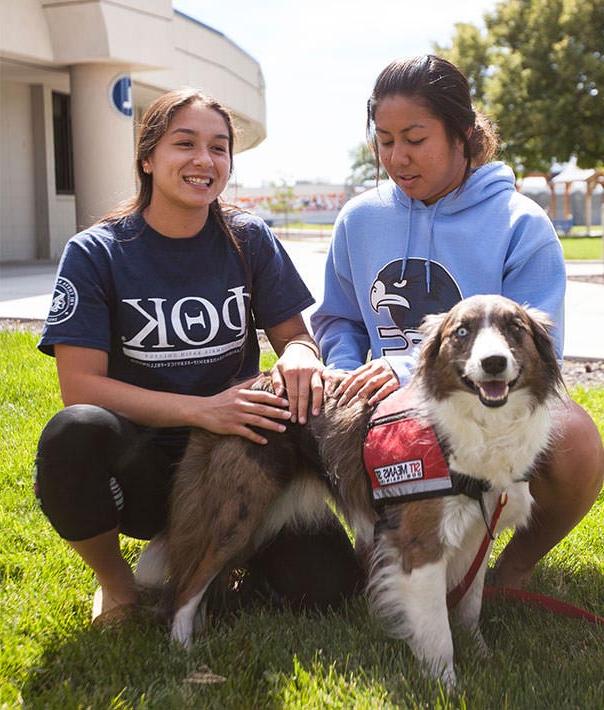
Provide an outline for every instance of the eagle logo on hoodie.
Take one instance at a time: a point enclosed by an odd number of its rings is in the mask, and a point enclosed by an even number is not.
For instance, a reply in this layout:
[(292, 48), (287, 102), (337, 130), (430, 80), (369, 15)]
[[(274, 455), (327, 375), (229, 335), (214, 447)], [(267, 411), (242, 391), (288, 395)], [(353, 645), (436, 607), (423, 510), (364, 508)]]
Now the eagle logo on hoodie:
[(398, 343), (392, 348), (382, 348), (382, 355), (403, 354), (422, 341), (418, 329), (425, 315), (445, 312), (462, 299), (461, 291), (451, 275), (438, 263), (427, 259), (409, 258), (405, 263), (400, 259), (389, 262), (379, 272), (373, 282), (370, 293), (370, 303), (376, 313), (385, 308), (389, 313), (393, 326), (376, 326), (381, 339), (402, 339), (402, 343)]

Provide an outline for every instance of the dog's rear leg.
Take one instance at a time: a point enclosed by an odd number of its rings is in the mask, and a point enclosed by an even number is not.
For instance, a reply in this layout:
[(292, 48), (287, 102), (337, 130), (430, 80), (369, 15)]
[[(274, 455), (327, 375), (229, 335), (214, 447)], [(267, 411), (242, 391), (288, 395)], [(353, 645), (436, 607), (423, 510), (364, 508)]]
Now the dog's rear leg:
[(191, 648), (193, 633), (195, 612), (210, 584), (220, 572), (246, 556), (253, 548), (254, 535), (269, 506), (258, 505), (260, 501), (256, 499), (254, 508), (257, 514), (250, 514), (248, 509), (245, 519), (234, 520), (228, 513), (232, 506), (225, 506), (213, 528), (206, 531), (204, 554), (186, 580), (181, 580), (176, 589), (175, 613), (170, 637), (187, 648)]
[(204, 595), (212, 581), (221, 570), (226, 562), (217, 555), (213, 554), (214, 549), (208, 549), (206, 554), (191, 577), (186, 587), (179, 591), (175, 603), (176, 610), (172, 624), (171, 635), (172, 640), (176, 641), (188, 650), (192, 644), (195, 613), (202, 600)]
[(187, 648), (191, 646), (195, 612), (211, 582), (224, 569), (243, 559), (253, 551), (255, 536), (263, 520), (268, 517), (271, 504), (279, 494), (282, 485), (261, 475), (260, 467), (248, 461), (246, 473), (255, 486), (245, 500), (232, 494), (224, 498), (214, 510), (214, 519), (206, 519), (200, 533), (200, 542), (197, 550), (189, 549), (188, 559), (194, 562), (189, 566), (183, 558), (182, 550), (178, 550), (178, 533), (171, 541), (171, 548), (174, 552), (172, 560), (172, 581), (176, 588), (175, 611), (171, 637)]

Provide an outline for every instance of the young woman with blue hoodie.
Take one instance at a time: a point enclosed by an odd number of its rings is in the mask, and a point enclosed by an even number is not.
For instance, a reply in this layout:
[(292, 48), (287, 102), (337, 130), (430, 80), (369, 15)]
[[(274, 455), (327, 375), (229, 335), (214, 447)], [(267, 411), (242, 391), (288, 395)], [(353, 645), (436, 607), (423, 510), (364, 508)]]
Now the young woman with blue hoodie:
[[(417, 330), (425, 314), (447, 311), (455, 302), (475, 294), (499, 293), (547, 312), (555, 324), (553, 335), (558, 356), (562, 359), (564, 300), (566, 277), (561, 247), (550, 220), (536, 203), (516, 191), (513, 171), (502, 162), (491, 162), (497, 150), (497, 138), (491, 123), (473, 109), (467, 80), (452, 63), (431, 54), (389, 64), (379, 75), (367, 106), (367, 136), (379, 164), (391, 179), (349, 201), (338, 216), (326, 268), (324, 301), (311, 319), (326, 364), (348, 373), (337, 388), (342, 406), (359, 397), (375, 403), (409, 381), (421, 337)], [(522, 586), (537, 562), (575, 526), (592, 506), (604, 479), (604, 449), (596, 427), (583, 408), (568, 400), (553, 447), (530, 488), (536, 502), (530, 528), (517, 532), (497, 562), (495, 582), (507, 586)]]

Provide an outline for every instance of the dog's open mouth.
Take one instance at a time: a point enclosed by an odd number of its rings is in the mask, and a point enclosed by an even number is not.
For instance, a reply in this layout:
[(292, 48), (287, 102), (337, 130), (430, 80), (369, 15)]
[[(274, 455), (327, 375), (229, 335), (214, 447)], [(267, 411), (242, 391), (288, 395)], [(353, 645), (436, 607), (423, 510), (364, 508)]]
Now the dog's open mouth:
[(481, 402), (484, 406), (496, 408), (505, 405), (510, 391), (518, 381), (518, 377), (509, 382), (494, 379), (475, 382), (466, 376), (461, 375), (461, 379), (468, 388), (477, 394)]

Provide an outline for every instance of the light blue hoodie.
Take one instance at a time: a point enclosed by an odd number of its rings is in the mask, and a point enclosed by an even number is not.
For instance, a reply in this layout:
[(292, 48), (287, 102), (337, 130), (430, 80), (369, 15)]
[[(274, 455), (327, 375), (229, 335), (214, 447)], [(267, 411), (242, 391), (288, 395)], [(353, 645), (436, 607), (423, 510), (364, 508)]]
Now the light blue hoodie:
[(411, 375), (420, 338), (417, 329), (426, 314), (447, 311), (455, 302), (475, 294), (502, 294), (520, 303), (539, 308), (549, 314), (555, 325), (553, 333), (558, 357), (562, 357), (564, 302), (566, 278), (561, 246), (550, 220), (534, 201), (516, 192), (514, 173), (504, 163), (494, 162), (476, 169), (460, 191), (453, 191), (429, 206), (410, 198), (391, 181), (348, 201), (338, 216), (326, 266), (324, 301), (312, 316), (311, 323), (326, 363), (342, 369), (355, 369), (366, 361), (369, 349), (373, 358), (386, 357), (403, 385)]

